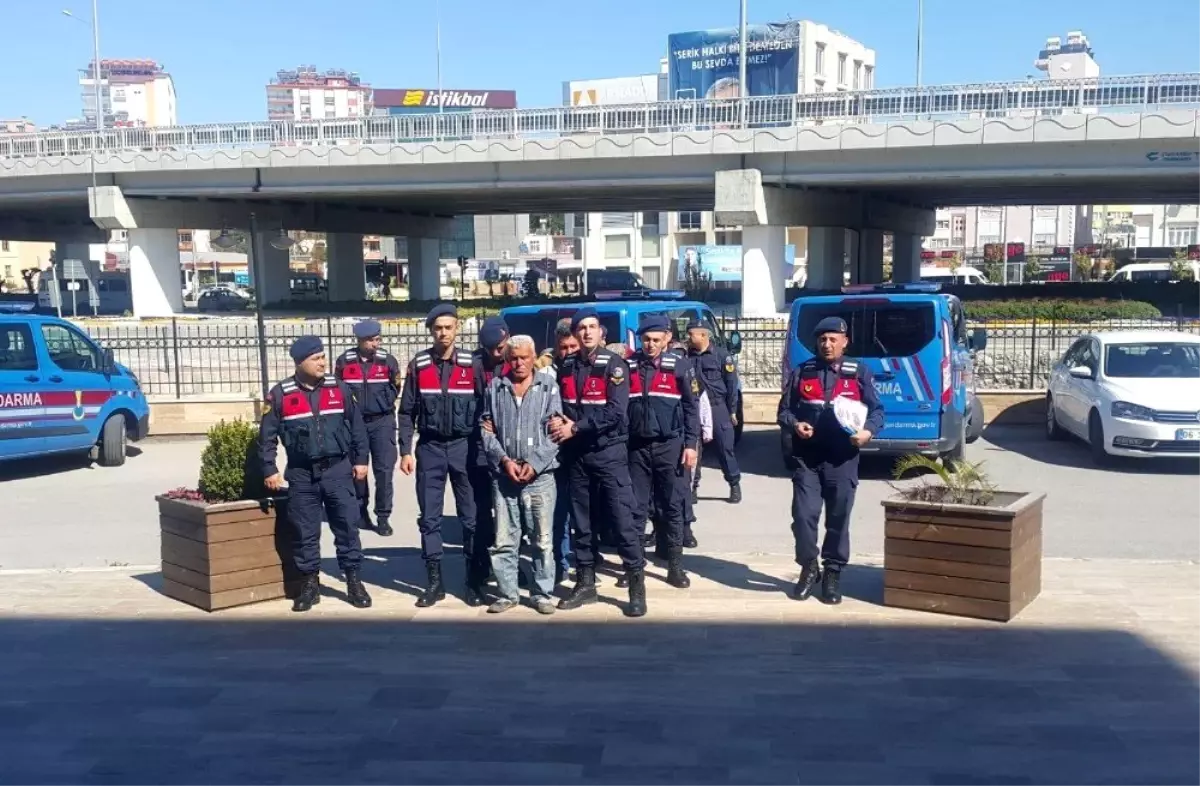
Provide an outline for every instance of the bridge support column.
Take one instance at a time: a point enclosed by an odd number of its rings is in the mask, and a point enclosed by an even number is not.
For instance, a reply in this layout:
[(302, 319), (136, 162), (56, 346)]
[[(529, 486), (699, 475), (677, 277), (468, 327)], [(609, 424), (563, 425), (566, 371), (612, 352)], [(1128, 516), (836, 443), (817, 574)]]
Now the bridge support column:
[(327, 238), (327, 282), (330, 302), (350, 302), (366, 300), (365, 273), (362, 240), (362, 235), (353, 233), (328, 233)]
[[(290, 269), (290, 249), (279, 250), (270, 244), (270, 237), (276, 237), (275, 233), (266, 233), (259, 231), (251, 241), (251, 253), (259, 258), (252, 259), (249, 267), (251, 283), (256, 289), (261, 286), (263, 294), (262, 302), (266, 305), (278, 304), (291, 298)], [(256, 266), (261, 266), (263, 281), (259, 282), (255, 275)]]
[(852, 258), (851, 283), (856, 284), (877, 284), (883, 282), (883, 231), (874, 229), (863, 229), (858, 233), (857, 256)]
[(440, 241), (436, 238), (409, 236), (407, 240), (409, 279), (409, 299), (419, 301), (434, 301), (440, 299), (441, 283)]
[(788, 271), (785, 261), (786, 226), (766, 225), (762, 226), (744, 226), (742, 232), (743, 269), (742, 274), (742, 315), (746, 317), (773, 317), (786, 310), (785, 296)]
[(805, 289), (838, 290), (844, 285), (845, 262), (847, 243), (847, 229), (840, 227), (809, 227), (808, 233), (807, 277)]
[(914, 234), (895, 232), (893, 236), (893, 258), (892, 281), (896, 283), (905, 283), (920, 282), (920, 276), (922, 238)]
[(129, 229), (128, 234), (128, 247), (132, 303), (134, 316), (141, 318), (148, 317), (169, 317), (183, 310), (183, 302), (178, 243), (178, 233), (176, 229), (149, 228), (145, 229)]

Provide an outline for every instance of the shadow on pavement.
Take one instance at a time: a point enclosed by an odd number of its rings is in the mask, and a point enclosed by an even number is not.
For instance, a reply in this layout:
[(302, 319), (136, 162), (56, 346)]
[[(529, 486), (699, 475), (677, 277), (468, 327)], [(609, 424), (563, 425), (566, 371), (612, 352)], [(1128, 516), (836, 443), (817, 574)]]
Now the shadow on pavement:
[(1021, 455), (1029, 459), (1052, 465), (1093, 470), (1100, 472), (1118, 472), (1124, 474), (1167, 474), (1190, 475), (1200, 474), (1200, 461), (1193, 459), (1150, 458), (1142, 459), (1111, 458), (1108, 466), (1098, 468), (1092, 459), (1088, 445), (1081, 441), (1070, 438), (1059, 441), (1047, 440), (1041, 427), (998, 426), (986, 426), (982, 436), (994, 447)]
[(364, 783), (1197, 783), (1197, 685), (1190, 675), (1144, 640), (1125, 631), (926, 624), (912, 627), (864, 624), (851, 614), (832, 624), (701, 623), (690, 620), (577, 624), (565, 612), (544, 620), (525, 608), (496, 619), (406, 621), (348, 608), (328, 614), (254, 620), (198, 615), (184, 620), (0, 618), (1, 757), (5, 782), (109, 784)]
[[(85, 451), (66, 453), (4, 462), (0, 463), (0, 482), (29, 479), (35, 477), (64, 473), (83, 469), (106, 471), (112, 469), (96, 464)], [(135, 445), (126, 445), (126, 458), (136, 458), (142, 456), (143, 450)]]

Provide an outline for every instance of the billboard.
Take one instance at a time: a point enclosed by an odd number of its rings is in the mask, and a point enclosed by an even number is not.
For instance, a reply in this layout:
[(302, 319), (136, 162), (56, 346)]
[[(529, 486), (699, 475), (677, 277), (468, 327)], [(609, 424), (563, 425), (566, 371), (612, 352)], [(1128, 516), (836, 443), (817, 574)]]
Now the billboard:
[[(742, 278), (742, 245), (700, 245), (679, 247), (678, 269), (677, 274), (679, 282), (687, 281), (689, 268), (694, 268), (714, 282), (740, 282)], [(789, 266), (795, 265), (795, 245), (789, 244), (784, 247), (785, 263)]]
[(441, 111), (499, 110), (516, 108), (516, 92), (511, 90), (454, 90), (418, 89), (375, 89), (374, 94), (374, 104), (377, 110), (386, 110), (386, 114), (427, 113)]
[(564, 105), (576, 107), (604, 105), (652, 103), (659, 101), (659, 74), (649, 74), (640, 76), (585, 80), (575, 80), (563, 83)]
[[(668, 38), (668, 99), (695, 99), (732, 98), (739, 96), (739, 36), (737, 28), (671, 34)], [(800, 27), (798, 21), (774, 24), (748, 26), (747, 62), (748, 96), (797, 94), (800, 63)]]

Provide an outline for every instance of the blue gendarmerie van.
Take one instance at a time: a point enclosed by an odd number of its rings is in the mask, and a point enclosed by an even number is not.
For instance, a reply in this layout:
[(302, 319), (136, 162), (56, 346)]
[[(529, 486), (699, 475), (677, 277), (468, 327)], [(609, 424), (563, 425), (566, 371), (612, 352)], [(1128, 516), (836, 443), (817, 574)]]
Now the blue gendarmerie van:
[(938, 284), (889, 284), (846, 287), (841, 294), (797, 298), (791, 306), (783, 368), (785, 375), (815, 355), (813, 329), (824, 317), (842, 317), (850, 328), (846, 357), (860, 360), (872, 371), (885, 414), (885, 427), (863, 451), (884, 454), (922, 454), (960, 460), (966, 445), (979, 437), (983, 428), (983, 409), (976, 395), (973, 354), (986, 346), (986, 330), (967, 330), (964, 310), (958, 298), (941, 292)]
[(72, 323), (53, 317), (0, 312), (0, 461), (63, 453), (89, 453), (103, 466), (118, 466), (125, 462), (127, 440), (136, 441), (147, 436), (150, 409), (136, 376), (128, 368), (114, 361), (112, 352), (97, 345), (89, 336)]

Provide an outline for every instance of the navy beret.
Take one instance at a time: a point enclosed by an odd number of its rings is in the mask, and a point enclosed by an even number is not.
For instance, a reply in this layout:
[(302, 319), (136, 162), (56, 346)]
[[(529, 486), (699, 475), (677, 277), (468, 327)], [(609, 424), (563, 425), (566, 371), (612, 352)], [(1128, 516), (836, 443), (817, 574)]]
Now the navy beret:
[(638, 334), (654, 331), (670, 332), (671, 328), (670, 323), (667, 317), (662, 315), (649, 314), (642, 317), (638, 327)]
[(478, 335), (479, 345), (489, 350), (493, 349), (501, 343), (508, 335), (508, 328), (502, 317), (496, 316), (486, 318), (480, 327)]
[(366, 339), (381, 335), (381, 326), (379, 322), (373, 319), (366, 319), (355, 324), (353, 331), (354, 336), (359, 339)]
[(592, 307), (584, 307), (575, 312), (571, 319), (571, 327), (572, 331), (577, 330), (581, 322), (587, 319), (592, 318), (599, 319), (598, 313), (596, 309)]
[(706, 325), (698, 319), (692, 318), (694, 319), (689, 320), (686, 327), (686, 330), (699, 329), (708, 329), (707, 325)]
[(451, 303), (440, 303), (431, 309), (426, 318), (425, 323), (427, 328), (432, 328), (435, 320), (440, 317), (445, 316), (451, 316), (457, 318), (458, 314), (456, 306)]
[(847, 324), (841, 317), (831, 316), (820, 320), (815, 327), (813, 333), (816, 336), (827, 333), (835, 333), (848, 334), (848, 329)]
[(323, 342), (318, 336), (306, 335), (296, 339), (290, 346), (289, 353), (293, 360), (298, 364), (313, 355), (324, 351)]

